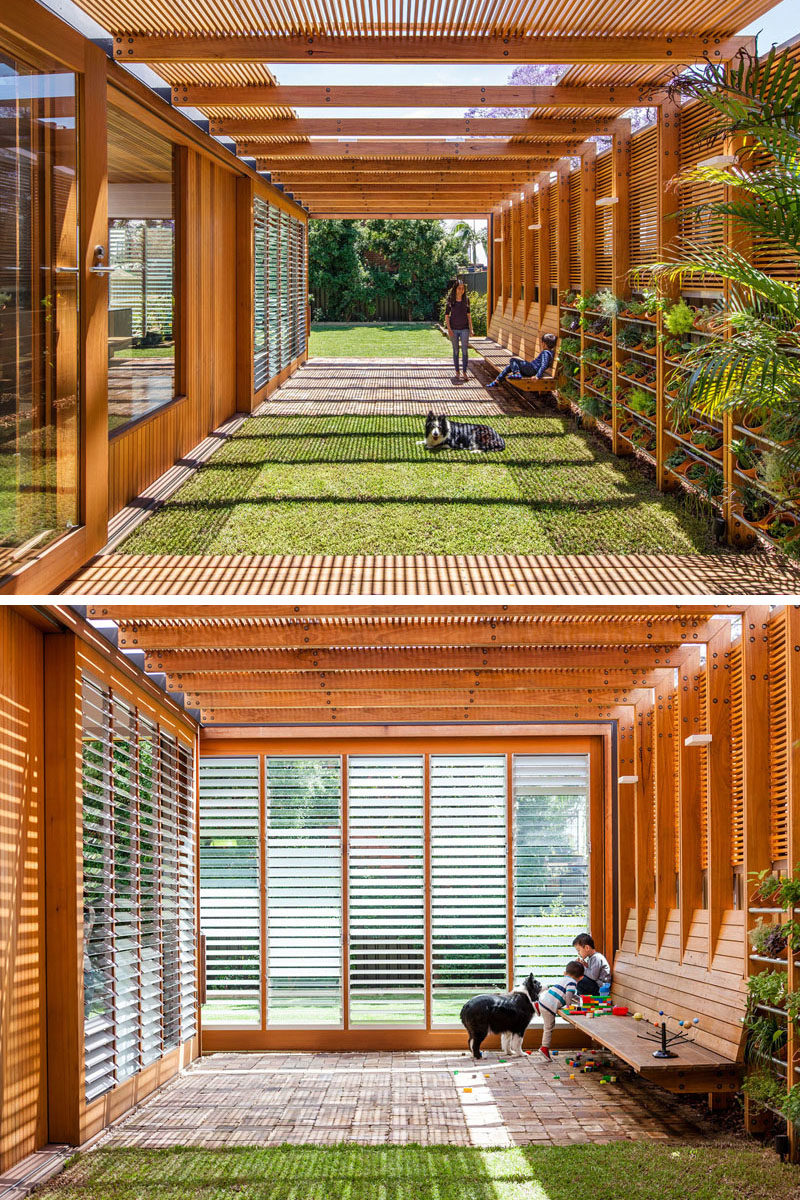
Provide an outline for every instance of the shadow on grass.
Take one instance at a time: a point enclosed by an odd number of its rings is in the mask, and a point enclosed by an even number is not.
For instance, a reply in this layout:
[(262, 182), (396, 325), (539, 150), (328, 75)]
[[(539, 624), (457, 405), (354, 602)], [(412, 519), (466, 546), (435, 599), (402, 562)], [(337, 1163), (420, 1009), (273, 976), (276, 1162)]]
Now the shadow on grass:
[(503, 1149), (449, 1146), (390, 1145), (364, 1146), (347, 1143), (323, 1147), (301, 1145), (204, 1150), (190, 1148), (99, 1150), (81, 1156), (37, 1195), (70, 1200), (170, 1200), (220, 1200), (235, 1197), (239, 1200), (410, 1200), (574, 1200), (581, 1180), (592, 1181), (584, 1188), (597, 1200), (777, 1200), (796, 1198), (796, 1169), (753, 1143), (655, 1143), (649, 1141), (555, 1146), (529, 1146)]

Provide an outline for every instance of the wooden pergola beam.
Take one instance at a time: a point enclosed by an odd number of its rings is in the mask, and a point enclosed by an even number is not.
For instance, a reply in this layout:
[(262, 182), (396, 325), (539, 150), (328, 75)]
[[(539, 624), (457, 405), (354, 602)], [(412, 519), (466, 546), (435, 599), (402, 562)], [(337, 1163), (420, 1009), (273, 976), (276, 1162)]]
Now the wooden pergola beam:
[[(379, 180), (390, 170), (399, 175), (419, 175), (428, 178), (459, 176), (472, 179), (505, 177), (517, 180), (523, 185), (531, 185), (531, 171), (540, 170), (551, 161), (532, 158), (524, 161), (510, 160), (506, 162), (499, 160), (484, 165), (445, 160), (421, 160), (408, 162), (389, 158), (359, 162), (354, 160), (337, 160), (325, 164), (325, 179), (334, 176), (370, 175)], [(289, 166), (278, 164), (264, 166), (275, 180), (285, 180), (290, 172), (292, 178), (308, 177), (313, 180), (320, 180), (320, 166), (299, 162)]]
[[(177, 684), (174, 690), (181, 690), (184, 673), (241, 671), (366, 669), (371, 670), (413, 670), (430, 666), (431, 652), (426, 648), (390, 649), (355, 648), (270, 650), (232, 650), (211, 648), (207, 650), (150, 650), (143, 644), (145, 668), (149, 673), (164, 672)], [(453, 669), (542, 667), (557, 671), (564, 667), (638, 667), (644, 669), (679, 666), (686, 652), (684, 647), (641, 646), (610, 650), (599, 647), (567, 649), (524, 647), (441, 647), (436, 649), (435, 657), (438, 665)]]
[(290, 63), (323, 62), (338, 63), (433, 62), (543, 64), (671, 63), (722, 62), (732, 58), (750, 39), (706, 35), (662, 36), (525, 36), (521, 37), (428, 35), (422, 36), (339, 36), (298, 34), (283, 36), (203, 33), (199, 35), (150, 35), (120, 34), (114, 38), (113, 53), (115, 61), (144, 63), (191, 62), (249, 62)]
[(439, 691), (469, 688), (479, 693), (546, 687), (550, 690), (574, 691), (579, 688), (589, 689), (597, 696), (614, 694), (622, 688), (652, 688), (659, 685), (665, 673), (673, 671), (610, 668), (570, 669), (561, 667), (557, 670), (539, 668), (518, 669), (374, 670), (330, 670), (235, 672), (191, 672), (167, 675), (167, 690), (185, 693), (185, 703), (194, 708), (188, 697), (226, 695), (234, 694), (244, 699), (255, 693), (262, 695), (273, 691), (326, 694), (327, 690), (345, 689), (352, 692), (379, 687), (383, 692), (402, 693), (410, 690)]
[(587, 712), (591, 706), (618, 705), (636, 702), (642, 696), (637, 689), (622, 687), (609, 691), (586, 689), (553, 689), (549, 688), (498, 690), (487, 696), (467, 686), (430, 691), (415, 689), (384, 691), (376, 681), (371, 689), (351, 691), (338, 689), (320, 690), (314, 695), (274, 690), (243, 693), (238, 691), (217, 693), (186, 693), (185, 703), (190, 709), (213, 710), (226, 709), (230, 711), (243, 709), (296, 707), (303, 704), (316, 707), (351, 708), (376, 707), (385, 708), (396, 712), (403, 709), (454, 706), (479, 707), (490, 703), (501, 714), (508, 707), (555, 705), (559, 706), (581, 704)]
[(420, 622), (397, 620), (391, 623), (364, 623), (305, 618), (277, 622), (265, 617), (262, 623), (189, 624), (175, 625), (119, 622), (117, 643), (121, 649), (145, 648), (149, 651), (208, 647), (238, 649), (305, 649), (312, 647), (416, 648), (421, 647), (555, 647), (576, 646), (614, 648), (642, 645), (703, 644), (720, 628), (700, 616), (654, 617), (643, 621), (618, 623), (588, 618), (577, 622), (529, 622), (484, 616), (469, 621)]
[(416, 158), (444, 158), (450, 160), (462, 158), (493, 158), (498, 157), (551, 159), (570, 154), (571, 143), (567, 141), (514, 141), (482, 139), (475, 141), (418, 140), (410, 142), (396, 126), (394, 131), (387, 131), (387, 140), (354, 140), (350, 142), (333, 139), (320, 139), (312, 141), (269, 143), (237, 140), (237, 150), (240, 155), (267, 158), (271, 161), (308, 158), (355, 159), (370, 157), (411, 159)]
[(210, 134), (234, 137), (278, 137), (289, 138), (316, 137), (413, 136), (468, 136), (473, 135), (503, 137), (520, 136), (531, 138), (565, 138), (570, 140), (588, 136), (612, 136), (617, 124), (617, 118), (480, 118), (277, 118), (228, 117), (210, 121)]
[[(468, 85), (414, 87), (413, 102), (415, 107), (514, 108), (608, 108), (624, 110), (630, 107), (651, 106), (660, 103), (663, 94), (658, 85), (644, 83), (627, 86), (531, 86), (509, 85), (480, 86)], [(175, 84), (172, 88), (172, 103), (177, 106), (270, 108), (325, 107), (403, 108), (409, 105), (408, 88), (394, 85), (341, 85), (319, 86), (297, 85), (209, 85)]]
[(602, 721), (612, 719), (616, 711), (615, 706), (566, 705), (529, 706), (509, 706), (500, 712), (496, 707), (456, 705), (451, 706), (421, 707), (411, 706), (400, 711), (386, 706), (366, 706), (355, 708), (316, 707), (310, 708), (289, 708), (217, 709), (201, 710), (201, 720), (204, 725), (267, 724), (284, 724), (290, 726), (334, 722), (359, 724), (365, 722), (412, 722), (419, 721), (431, 723), (468, 720), (478, 722), (544, 721), (553, 719)]

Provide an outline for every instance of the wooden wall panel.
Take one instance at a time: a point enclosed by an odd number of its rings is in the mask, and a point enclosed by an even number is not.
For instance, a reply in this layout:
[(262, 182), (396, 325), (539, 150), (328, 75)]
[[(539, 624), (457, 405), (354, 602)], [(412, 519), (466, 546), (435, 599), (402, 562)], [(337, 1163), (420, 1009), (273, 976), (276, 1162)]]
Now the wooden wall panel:
[(0, 609), (0, 692), (3, 711), (0, 723), (0, 1175), (20, 1159), (48, 1141), (46, 1120), (44, 919), (41, 886), (44, 868), (43, 823), (43, 712), (42, 632), (8, 607)]

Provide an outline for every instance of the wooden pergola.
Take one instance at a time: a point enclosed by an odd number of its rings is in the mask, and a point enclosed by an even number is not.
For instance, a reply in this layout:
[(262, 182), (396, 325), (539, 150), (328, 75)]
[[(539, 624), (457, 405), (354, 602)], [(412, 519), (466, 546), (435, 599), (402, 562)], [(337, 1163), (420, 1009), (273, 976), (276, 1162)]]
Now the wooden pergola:
[[(676, 1), (639, 0), (626, 8), (583, 0), (570, 7), (569, 16), (508, 0), (498, 6), (477, 0), (447, 6), (427, 0), (413, 7), (302, 0), (280, 5), (228, 4), (213, 0), (187, 5), (178, 0), (141, 0), (121, 5), (109, 0), (78, 0), (113, 36), (113, 57), (118, 63), (147, 63), (170, 85), (172, 104), (197, 108), (208, 118), (211, 134), (233, 138), (237, 151), (300, 200), (314, 217), (484, 217), (508, 198), (534, 188), (537, 174), (554, 170), (562, 160), (594, 158), (596, 137), (611, 137), (622, 151), (631, 125), (621, 114), (635, 106), (661, 106), (664, 84), (684, 65), (731, 60), (746, 41), (735, 33), (770, 7), (770, 0), (704, 0), (689, 7)], [(509, 64), (559, 64), (567, 69), (556, 86), (409, 86), (401, 82), (372, 86), (325, 84), (327, 64), (365, 64), (405, 64)], [(527, 109), (523, 117), (381, 117), (380, 110), (412, 108), (480, 110), (494, 108)], [(319, 83), (281, 86), (270, 67), (285, 63), (318, 63)], [(325, 108), (327, 116), (311, 119), (296, 115), (299, 107)], [(363, 109), (357, 118), (336, 115), (341, 108)]]

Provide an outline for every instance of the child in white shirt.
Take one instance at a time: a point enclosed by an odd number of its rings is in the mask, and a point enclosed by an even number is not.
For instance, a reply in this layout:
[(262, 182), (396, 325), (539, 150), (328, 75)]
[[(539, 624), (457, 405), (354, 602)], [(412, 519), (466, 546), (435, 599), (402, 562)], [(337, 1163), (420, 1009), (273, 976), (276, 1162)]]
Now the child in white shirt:
[(541, 993), (535, 1007), (543, 1022), (543, 1028), (540, 1052), (549, 1061), (551, 1057), (549, 1048), (556, 1017), (558, 1013), (566, 1004), (577, 1002), (579, 998), (578, 983), (584, 976), (584, 966), (576, 960), (566, 964), (564, 976), (559, 980), (547, 986)]

